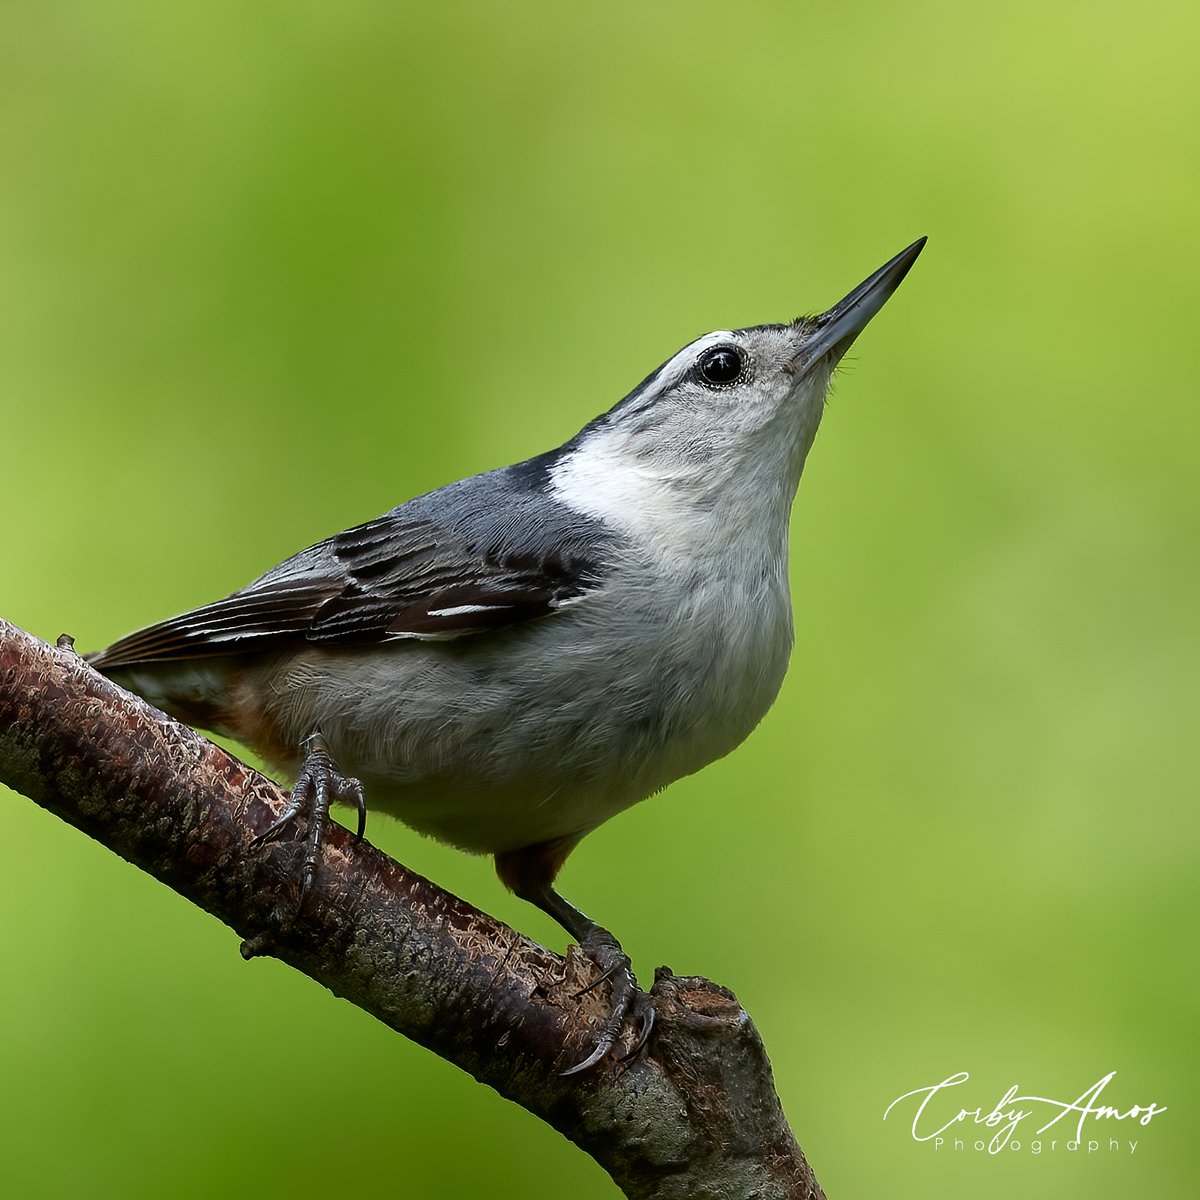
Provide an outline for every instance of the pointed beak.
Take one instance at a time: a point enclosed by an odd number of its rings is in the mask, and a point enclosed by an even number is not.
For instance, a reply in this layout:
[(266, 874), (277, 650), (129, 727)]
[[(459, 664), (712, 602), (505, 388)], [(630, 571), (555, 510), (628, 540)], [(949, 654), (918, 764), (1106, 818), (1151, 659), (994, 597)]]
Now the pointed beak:
[(894, 292), (910, 269), (926, 243), (927, 237), (921, 237), (876, 271), (828, 311), (814, 318), (799, 321), (809, 331), (798, 353), (799, 363), (807, 368), (831, 353), (835, 362), (842, 357), (856, 338)]

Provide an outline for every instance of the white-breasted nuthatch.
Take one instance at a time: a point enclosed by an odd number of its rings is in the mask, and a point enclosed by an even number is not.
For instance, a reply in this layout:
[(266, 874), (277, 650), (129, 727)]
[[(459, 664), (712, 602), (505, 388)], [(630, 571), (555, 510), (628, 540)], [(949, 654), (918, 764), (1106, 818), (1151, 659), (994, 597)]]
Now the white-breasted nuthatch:
[(309, 820), (300, 902), (315, 874), (330, 799), (357, 803), (361, 836), (364, 791), (372, 806), (461, 849), (493, 855), (503, 883), (557, 920), (611, 979), (613, 1008), (582, 1071), (609, 1053), (630, 1013), (640, 1016), (643, 1042), (653, 1015), (615, 938), (563, 899), (551, 886), (562, 863), (583, 836), (617, 813), (729, 752), (748, 735), (774, 702), (794, 641), (787, 567), (789, 511), (840, 357), (901, 282), (925, 244), (922, 237), (820, 316), (705, 335), (677, 352), (612, 409), (555, 450), (439, 488), (304, 550), (229, 597), (129, 635), (89, 658), (92, 665), (176, 717), (243, 742), (296, 779), (291, 804), (271, 834), (302, 812)]

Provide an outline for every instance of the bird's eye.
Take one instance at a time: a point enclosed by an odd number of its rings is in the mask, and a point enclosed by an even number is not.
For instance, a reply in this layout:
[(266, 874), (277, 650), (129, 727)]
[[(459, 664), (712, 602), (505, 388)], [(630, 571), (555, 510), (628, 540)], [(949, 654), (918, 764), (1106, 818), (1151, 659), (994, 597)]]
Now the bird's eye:
[(728, 386), (738, 381), (745, 369), (745, 355), (740, 348), (732, 346), (720, 346), (707, 351), (699, 358), (698, 371), (702, 380), (711, 386), (719, 387)]

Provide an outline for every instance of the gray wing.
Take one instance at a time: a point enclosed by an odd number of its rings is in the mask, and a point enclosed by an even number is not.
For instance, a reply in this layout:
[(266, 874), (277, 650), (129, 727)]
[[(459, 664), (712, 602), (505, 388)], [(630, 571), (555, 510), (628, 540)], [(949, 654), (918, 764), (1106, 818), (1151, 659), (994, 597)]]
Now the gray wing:
[(154, 660), (197, 658), (264, 650), (286, 643), (375, 643), (404, 638), (442, 639), (482, 633), (548, 615), (580, 599), (601, 581), (603, 552), (610, 538), (601, 526), (529, 489), (535, 473), (525, 464), (443, 488), (305, 550), (227, 598), (130, 634), (88, 660), (101, 670)]

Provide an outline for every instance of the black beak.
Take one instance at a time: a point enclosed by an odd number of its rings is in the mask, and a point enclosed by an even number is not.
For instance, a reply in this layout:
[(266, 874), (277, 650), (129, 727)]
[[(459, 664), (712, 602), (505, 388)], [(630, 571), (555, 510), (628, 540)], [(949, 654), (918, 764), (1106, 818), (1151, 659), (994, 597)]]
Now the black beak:
[(835, 361), (839, 359), (894, 292), (910, 269), (927, 241), (927, 237), (921, 237), (876, 271), (823, 315), (803, 321), (812, 330), (800, 350), (800, 357), (805, 366), (810, 366), (825, 355), (833, 353)]

